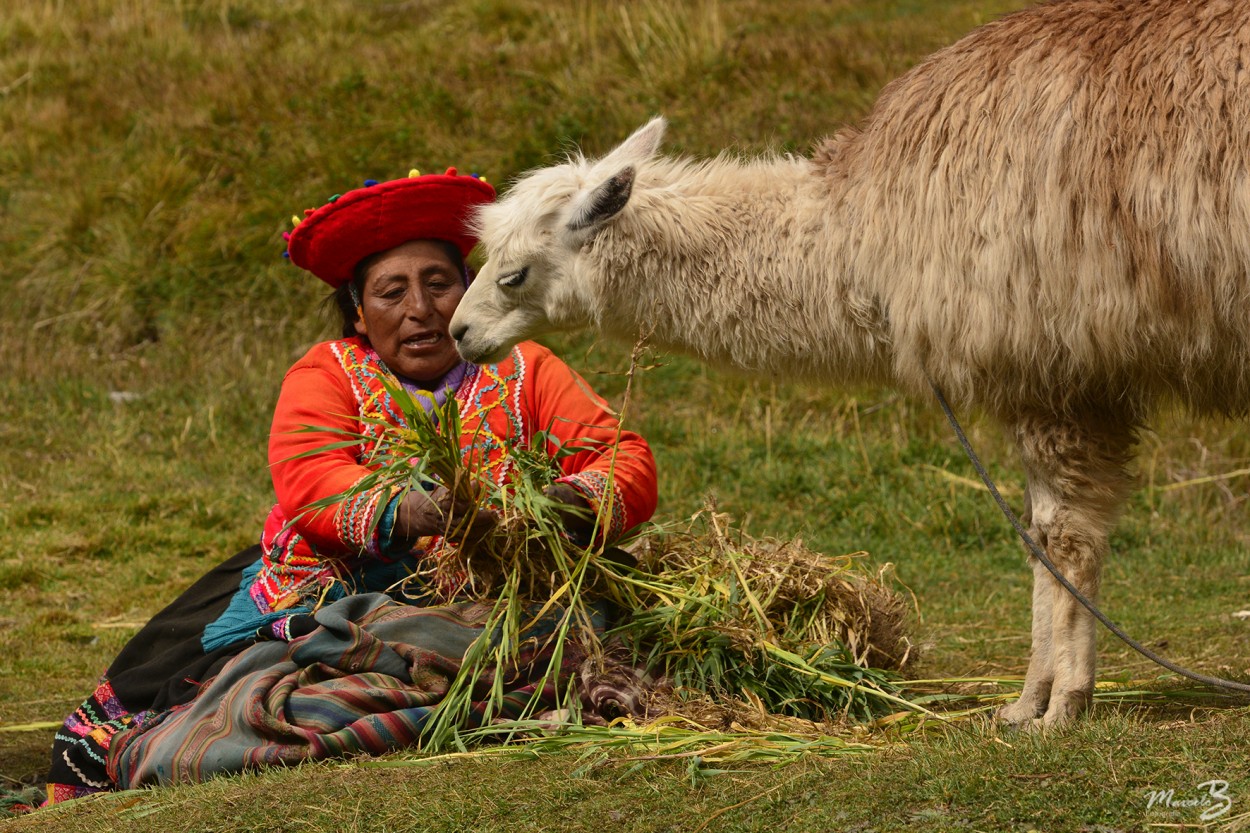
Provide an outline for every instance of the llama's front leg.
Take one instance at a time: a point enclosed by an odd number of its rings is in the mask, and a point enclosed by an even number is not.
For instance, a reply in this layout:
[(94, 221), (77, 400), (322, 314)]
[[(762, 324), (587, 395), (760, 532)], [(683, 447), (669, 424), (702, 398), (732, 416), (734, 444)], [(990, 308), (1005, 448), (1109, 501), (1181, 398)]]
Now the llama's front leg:
[[(1107, 552), (1107, 535), (1131, 483), (1126, 473), (1134, 432), (1125, 422), (1101, 416), (1084, 421), (1028, 420), (1017, 425), (1017, 440), (1029, 478), (1033, 527), (1036, 540), (1059, 571), (1087, 598), (1094, 602), (1098, 594), (1102, 562)], [(1044, 726), (1056, 726), (1068, 722), (1091, 703), (1096, 664), (1096, 622), (1091, 614), (1078, 602), (1035, 559), (1034, 564), (1033, 650), (1022, 699), (1001, 714), (1006, 721), (1020, 724), (1040, 715)]]
[[(1031, 653), (1022, 693), (1018, 700), (999, 709), (996, 717), (1012, 726), (1023, 727), (1045, 714), (1049, 703), (1054, 676), (1052, 645), (1052, 593), (1057, 584), (1043, 565), (1034, 558), (1029, 558), (1034, 574), (1032, 605)], [(1036, 537), (1036, 527), (1031, 533)]]
[[(1095, 684), (1097, 623), (1092, 614), (1049, 574), (1046, 578), (1051, 586), (1052, 681), (1050, 700), (1043, 719), (1043, 726), (1053, 726), (1067, 723), (1090, 705)], [(1096, 601), (1100, 582), (1101, 563), (1107, 551), (1105, 534), (1100, 541), (1074, 540), (1047, 548), (1047, 554), (1072, 585), (1091, 601)]]

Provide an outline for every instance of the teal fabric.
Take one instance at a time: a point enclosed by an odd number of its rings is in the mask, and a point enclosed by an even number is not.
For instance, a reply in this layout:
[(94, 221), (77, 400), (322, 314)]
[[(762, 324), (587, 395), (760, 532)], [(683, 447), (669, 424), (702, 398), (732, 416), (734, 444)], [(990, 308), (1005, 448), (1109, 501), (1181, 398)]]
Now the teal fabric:
[[(218, 619), (206, 627), (200, 642), (206, 653), (231, 644), (251, 639), (280, 637), (274, 629), (280, 630), (283, 622), (295, 616), (313, 613), (310, 606), (302, 605), (275, 612), (261, 612), (250, 592), (264, 562), (260, 559), (243, 571), (239, 588), (227, 608)], [(397, 561), (369, 560), (348, 577), (346, 583), (357, 593), (384, 592), (412, 574), (416, 567), (416, 557), (410, 556)], [(326, 603), (337, 601), (349, 595), (343, 583), (336, 582), (325, 592)], [(408, 604), (424, 604), (428, 599), (420, 593), (413, 595), (411, 586), (401, 599)]]
[(311, 608), (299, 607), (277, 612), (263, 613), (258, 609), (249, 591), (261, 569), (263, 561), (258, 560), (243, 571), (239, 588), (226, 609), (218, 619), (206, 627), (201, 642), (206, 654), (224, 646), (255, 638), (259, 629), (271, 626), (273, 622), (288, 618), (293, 615), (311, 613)]

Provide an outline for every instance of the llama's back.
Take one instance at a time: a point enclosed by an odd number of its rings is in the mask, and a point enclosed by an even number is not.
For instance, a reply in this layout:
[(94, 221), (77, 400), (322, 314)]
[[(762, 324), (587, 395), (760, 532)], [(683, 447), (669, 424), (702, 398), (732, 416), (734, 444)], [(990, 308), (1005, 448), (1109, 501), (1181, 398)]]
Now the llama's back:
[(1240, 0), (1074, 0), (1035, 7), (983, 27), (888, 86), (862, 127), (833, 139), (815, 158), (856, 210), (854, 271), (861, 280), (877, 283), (888, 307), (898, 373), (904, 383), (919, 387), (926, 370), (953, 393), (1001, 412), (1054, 405), (1132, 403), (1172, 391), (1199, 409), (1242, 412), (1250, 405), (1250, 24), (1250, 4)]

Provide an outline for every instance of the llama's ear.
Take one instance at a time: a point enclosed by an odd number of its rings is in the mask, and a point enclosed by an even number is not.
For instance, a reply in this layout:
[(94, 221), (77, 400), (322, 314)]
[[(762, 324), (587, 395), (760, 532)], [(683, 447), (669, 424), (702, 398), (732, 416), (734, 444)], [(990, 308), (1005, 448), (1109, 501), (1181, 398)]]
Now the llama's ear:
[(587, 239), (624, 208), (630, 197), (636, 172), (632, 166), (627, 166), (578, 199), (571, 214), (567, 227), (568, 231), (580, 238)]
[(657, 116), (637, 130), (595, 165), (596, 169), (616, 170), (627, 165), (637, 165), (646, 162), (656, 155), (660, 147), (666, 128), (666, 121), (662, 116)]
[(597, 186), (576, 198), (566, 230), (574, 236), (574, 245), (581, 245), (624, 208), (630, 198), (638, 166), (648, 161), (657, 153), (666, 128), (666, 119), (657, 116), (635, 132), (606, 156), (593, 164), (588, 173), (592, 180), (600, 176), (608, 177)]

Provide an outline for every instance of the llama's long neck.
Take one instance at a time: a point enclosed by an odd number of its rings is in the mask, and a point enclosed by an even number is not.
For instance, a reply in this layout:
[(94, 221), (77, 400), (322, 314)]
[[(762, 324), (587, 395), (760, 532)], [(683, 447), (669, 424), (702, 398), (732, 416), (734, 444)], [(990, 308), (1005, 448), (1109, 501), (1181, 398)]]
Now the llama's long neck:
[(697, 166), (663, 162), (642, 171), (628, 211), (598, 237), (583, 260), (600, 326), (625, 339), (647, 331), (653, 344), (699, 357), (717, 365), (800, 378), (814, 376), (827, 381), (872, 382), (885, 380), (889, 366), (888, 336), (881, 302), (872, 289), (857, 285), (852, 273), (853, 247), (848, 225), (835, 214), (827, 183), (814, 176), (809, 162), (795, 159), (772, 159), (745, 163), (720, 159)]

